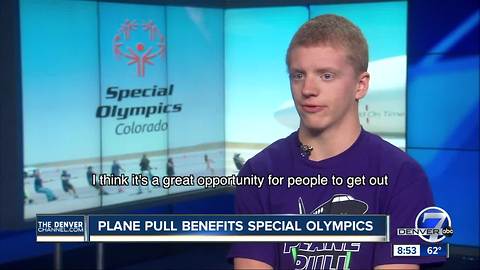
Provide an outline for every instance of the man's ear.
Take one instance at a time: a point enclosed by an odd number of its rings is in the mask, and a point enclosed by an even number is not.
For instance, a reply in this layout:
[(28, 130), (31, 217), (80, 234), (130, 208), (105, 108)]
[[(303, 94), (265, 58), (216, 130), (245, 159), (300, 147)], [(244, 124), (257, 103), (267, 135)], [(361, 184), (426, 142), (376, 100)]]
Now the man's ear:
[(364, 72), (359, 75), (357, 83), (357, 88), (355, 92), (355, 98), (357, 101), (364, 97), (367, 93), (368, 92), (370, 75), (368, 72)]

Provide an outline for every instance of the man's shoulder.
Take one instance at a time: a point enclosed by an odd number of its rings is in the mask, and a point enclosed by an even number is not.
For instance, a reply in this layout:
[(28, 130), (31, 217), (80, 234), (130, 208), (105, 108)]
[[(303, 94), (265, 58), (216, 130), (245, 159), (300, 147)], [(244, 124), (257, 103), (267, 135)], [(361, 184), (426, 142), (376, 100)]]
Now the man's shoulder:
[(296, 131), (288, 136), (280, 139), (274, 142), (266, 147), (247, 161), (248, 165), (255, 171), (265, 171), (263, 170), (271, 171), (280, 164), (287, 162), (289, 162), (292, 156), (292, 149), (291, 145), (294, 138)]
[(366, 132), (368, 152), (370, 157), (377, 162), (384, 164), (389, 167), (395, 167), (399, 169), (406, 166), (413, 169), (422, 170), (419, 164), (403, 150), (383, 139), (379, 136), (375, 134), (364, 131)]

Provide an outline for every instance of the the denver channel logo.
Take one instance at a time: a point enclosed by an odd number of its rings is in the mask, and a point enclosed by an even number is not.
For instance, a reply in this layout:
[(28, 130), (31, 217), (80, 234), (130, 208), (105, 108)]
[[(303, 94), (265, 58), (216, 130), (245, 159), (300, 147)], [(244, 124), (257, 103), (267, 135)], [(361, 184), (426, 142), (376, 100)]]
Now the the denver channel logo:
[(145, 73), (145, 64), (153, 65), (154, 58), (164, 55), (166, 47), (164, 35), (160, 31), (156, 24), (152, 20), (140, 24), (135, 21), (137, 20), (131, 20), (127, 19), (121, 26), (117, 33), (114, 35), (113, 42), (113, 51), (118, 60), (124, 58), (128, 60), (128, 65), (136, 64), (137, 70), (137, 76), (144, 77)]
[(415, 222), (415, 228), (397, 228), (397, 235), (407, 236), (416, 235), (418, 236), (426, 242), (435, 243), (442, 241), (446, 237), (451, 237), (453, 234), (453, 229), (451, 224), (451, 220), (449, 215), (446, 211), (441, 208), (437, 207), (429, 207), (425, 208), (417, 214)]

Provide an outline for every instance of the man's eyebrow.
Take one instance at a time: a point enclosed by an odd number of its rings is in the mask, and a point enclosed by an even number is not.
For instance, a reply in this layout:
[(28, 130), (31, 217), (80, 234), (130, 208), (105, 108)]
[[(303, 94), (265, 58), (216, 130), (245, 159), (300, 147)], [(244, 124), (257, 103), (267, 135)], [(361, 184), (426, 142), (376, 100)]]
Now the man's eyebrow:
[[(321, 68), (316, 68), (315, 71), (316, 73), (320, 73), (331, 72), (338, 74), (342, 71), (336, 68), (330, 67), (323, 67)], [(304, 73), (305, 71), (304, 69), (298, 68), (289, 68), (288, 71), (290, 73)]]
[(297, 68), (289, 68), (288, 71), (290, 73), (303, 73), (304, 71), (303, 69)]
[(321, 67), (323, 68), (319, 68), (315, 69), (315, 72), (318, 73), (323, 73), (327, 72), (340, 73), (340, 70), (336, 68), (330, 67)]

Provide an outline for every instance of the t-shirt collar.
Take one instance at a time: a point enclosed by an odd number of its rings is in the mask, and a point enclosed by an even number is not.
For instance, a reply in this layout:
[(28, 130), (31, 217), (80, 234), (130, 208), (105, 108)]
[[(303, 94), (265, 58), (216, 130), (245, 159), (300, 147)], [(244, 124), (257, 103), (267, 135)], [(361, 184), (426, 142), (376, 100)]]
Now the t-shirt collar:
[(302, 152), (300, 148), (301, 143), (298, 136), (298, 130), (292, 133), (289, 137), (290, 144), (292, 148), (294, 157), (302, 162), (312, 166), (319, 167), (330, 167), (340, 162), (344, 163), (348, 160), (352, 152), (356, 152), (355, 149), (359, 148), (366, 136), (366, 131), (361, 126), (361, 131), (359, 135), (355, 141), (352, 145), (342, 152), (336, 155), (323, 160), (317, 161), (310, 160), (307, 156), (302, 156)]

